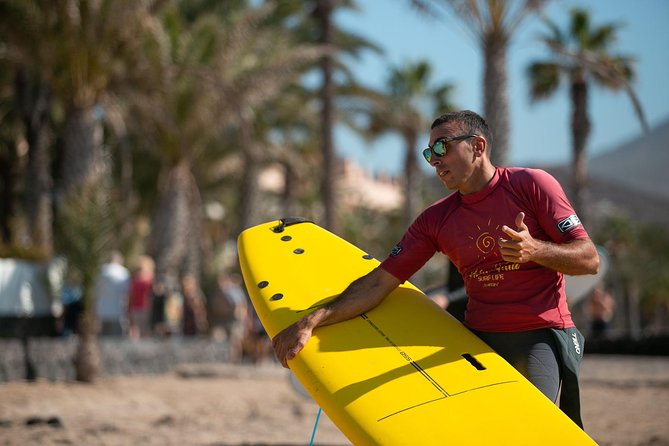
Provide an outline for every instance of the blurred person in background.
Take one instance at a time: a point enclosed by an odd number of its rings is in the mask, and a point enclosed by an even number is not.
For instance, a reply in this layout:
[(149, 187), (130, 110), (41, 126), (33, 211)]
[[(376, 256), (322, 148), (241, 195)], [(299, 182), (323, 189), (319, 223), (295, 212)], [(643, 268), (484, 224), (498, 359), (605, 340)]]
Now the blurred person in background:
[(153, 283), (152, 290), (150, 324), (152, 333), (160, 337), (164, 337), (169, 336), (170, 332), (166, 317), (166, 302), (169, 296), (169, 292), (164, 280), (158, 280)]
[(128, 310), (129, 328), (129, 338), (136, 339), (150, 335), (150, 329), (151, 297), (154, 278), (154, 261), (148, 256), (141, 256), (138, 261), (138, 265), (134, 272), (130, 281), (129, 292)]
[(213, 338), (227, 341), (229, 348), (229, 360), (234, 363), (240, 363), (242, 358), (243, 343), (246, 332), (246, 320), (248, 316), (248, 310), (247, 297), (242, 289), (240, 276), (236, 274), (220, 273), (217, 278), (217, 286), (209, 301), (209, 311), (210, 331)]
[(181, 281), (181, 290), (183, 298), (182, 329), (183, 336), (196, 336), (206, 334), (207, 330), (207, 321), (206, 308), (204, 300), (204, 296), (201, 291), (195, 277), (191, 275), (185, 275)]
[(114, 250), (110, 255), (107, 263), (103, 264), (96, 279), (94, 291), (96, 304), (96, 311), (100, 324), (100, 334), (103, 336), (123, 336), (127, 327), (127, 322), (126, 317), (128, 301), (128, 295), (130, 276), (128, 269), (123, 265), (124, 259), (120, 252)]
[(79, 319), (83, 309), (82, 297), (81, 276), (80, 272), (75, 269), (69, 269), (67, 273), (65, 281), (61, 289), (60, 295), (60, 299), (63, 306), (62, 325), (61, 334), (65, 337), (78, 333)]
[(590, 335), (595, 339), (607, 338), (610, 327), (610, 324), (613, 318), (616, 304), (611, 294), (605, 289), (601, 282), (592, 293), (588, 303), (588, 308), (590, 319)]

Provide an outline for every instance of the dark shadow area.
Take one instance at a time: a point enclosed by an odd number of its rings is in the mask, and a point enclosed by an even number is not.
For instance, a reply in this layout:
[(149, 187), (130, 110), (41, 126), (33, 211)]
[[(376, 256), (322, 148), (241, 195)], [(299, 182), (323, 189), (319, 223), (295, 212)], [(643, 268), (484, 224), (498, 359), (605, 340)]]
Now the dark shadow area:
[(634, 355), (655, 356), (669, 356), (669, 335), (665, 335), (636, 339), (623, 338), (611, 339), (593, 339), (586, 337), (586, 343), (585, 348), (586, 354)]

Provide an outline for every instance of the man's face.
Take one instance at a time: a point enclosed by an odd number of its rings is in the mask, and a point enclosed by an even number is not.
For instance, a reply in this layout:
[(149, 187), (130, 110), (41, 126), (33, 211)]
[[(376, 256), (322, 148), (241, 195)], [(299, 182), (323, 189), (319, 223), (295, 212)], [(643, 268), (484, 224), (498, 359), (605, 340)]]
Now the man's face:
[[(474, 192), (469, 190), (471, 185), (472, 176), (480, 158), (475, 154), (474, 147), (477, 137), (466, 137), (469, 133), (461, 129), (459, 123), (447, 123), (433, 129), (430, 134), (429, 147), (433, 148), (429, 162), (435, 169), (437, 176), (448, 189), (457, 189), (464, 194)], [(435, 143), (443, 145), (443, 150), (436, 150)], [(444, 156), (439, 156), (434, 152), (442, 152)], [(450, 140), (461, 136), (463, 139)]]

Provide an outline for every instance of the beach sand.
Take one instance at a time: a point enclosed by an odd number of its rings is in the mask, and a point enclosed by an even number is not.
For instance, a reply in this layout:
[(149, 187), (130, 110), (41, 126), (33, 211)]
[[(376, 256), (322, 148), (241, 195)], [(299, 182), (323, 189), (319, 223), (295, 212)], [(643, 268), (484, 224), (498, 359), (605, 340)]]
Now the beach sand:
[[(14, 382), (0, 384), (0, 445), (209, 445), (309, 445), (318, 410), (317, 405), (297, 392), (289, 380), (289, 372), (272, 363), (261, 366), (205, 365), (180, 365), (174, 373), (101, 378), (96, 384), (38, 381), (34, 383)], [(581, 381), (583, 416), (587, 431), (601, 445), (669, 445), (669, 358), (590, 355), (583, 362)], [(324, 414), (316, 431), (314, 445), (343, 445), (350, 444)]]

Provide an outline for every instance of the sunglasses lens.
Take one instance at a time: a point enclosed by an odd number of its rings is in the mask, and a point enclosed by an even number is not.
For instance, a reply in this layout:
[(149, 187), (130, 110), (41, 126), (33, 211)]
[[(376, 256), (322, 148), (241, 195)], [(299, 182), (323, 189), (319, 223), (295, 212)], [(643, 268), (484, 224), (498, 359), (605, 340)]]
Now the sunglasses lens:
[(430, 149), (429, 148), (425, 148), (422, 153), (427, 162), (429, 163), (431, 160), (432, 153)]
[(432, 150), (437, 156), (442, 157), (445, 155), (445, 145), (443, 141), (436, 141), (433, 146)]

